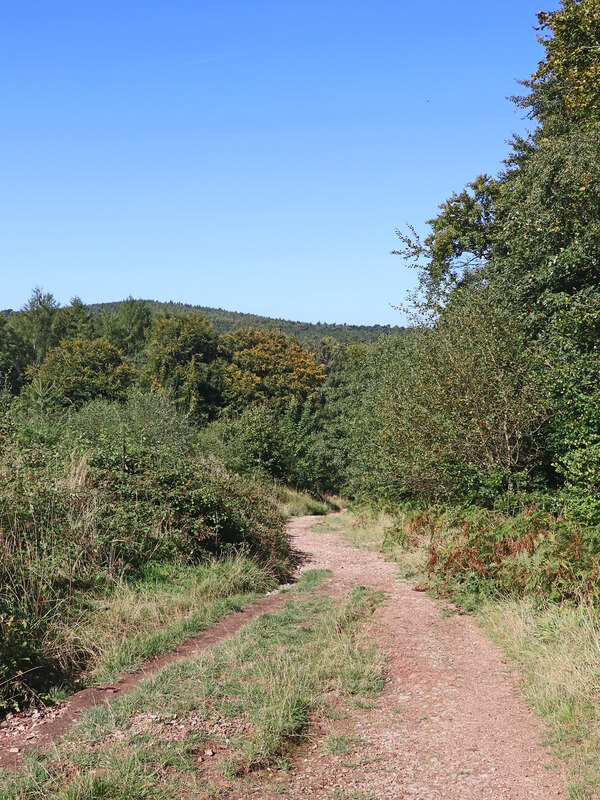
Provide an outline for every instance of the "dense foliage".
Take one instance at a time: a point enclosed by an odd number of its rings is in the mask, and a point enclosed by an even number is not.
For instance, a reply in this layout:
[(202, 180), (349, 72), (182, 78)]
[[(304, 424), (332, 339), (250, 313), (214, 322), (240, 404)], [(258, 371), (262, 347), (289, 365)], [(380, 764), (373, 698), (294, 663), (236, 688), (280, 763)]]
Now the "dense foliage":
[(43, 689), (62, 670), (86, 664), (76, 647), (58, 657), (51, 646), (57, 631), (69, 618), (74, 620), (93, 599), (108, 594), (123, 581), (134, 581), (149, 563), (199, 563), (209, 554), (235, 550), (266, 564), (277, 574), (286, 573), (287, 544), (283, 535), (283, 520), (264, 485), (228, 471), (221, 463), (203, 454), (196, 445), (196, 429), (166, 395), (131, 392), (125, 402), (94, 399), (81, 408), (50, 412), (4, 396), (0, 419), (3, 433), (0, 464), (0, 706)]
[[(441, 205), (439, 215), (430, 221), (431, 233), (421, 242), (412, 229), (398, 232), (403, 246), (398, 252), (418, 265), (421, 275), (421, 325), (409, 348), (398, 350), (385, 374), (401, 376), (401, 388), (376, 380), (366, 394), (388, 450), (370, 479), (375, 493), (392, 484), (399, 495), (421, 504), (441, 503), (464, 507), (458, 522), (449, 520), (429, 531), (433, 538), (431, 568), (449, 580), (514, 591), (526, 590), (550, 597), (599, 597), (600, 566), (598, 526), (600, 522), (600, 170), (600, 6), (596, 0), (562, 0), (559, 9), (537, 15), (546, 55), (530, 79), (522, 82), (529, 93), (514, 99), (538, 124), (527, 138), (515, 137), (502, 172), (496, 177), (481, 175)], [(481, 511), (467, 510), (474, 502)]]

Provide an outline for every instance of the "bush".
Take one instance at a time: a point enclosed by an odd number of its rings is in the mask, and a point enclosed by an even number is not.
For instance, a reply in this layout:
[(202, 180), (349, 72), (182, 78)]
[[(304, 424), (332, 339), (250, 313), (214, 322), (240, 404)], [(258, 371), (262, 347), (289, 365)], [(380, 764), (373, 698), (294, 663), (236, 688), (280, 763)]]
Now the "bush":
[[(232, 473), (216, 460), (204, 458), (194, 450), (194, 429), (166, 396), (133, 394), (124, 404), (99, 401), (61, 417), (61, 436), (50, 441), (37, 437), (29, 422), (24, 438), (21, 424), (25, 418), (9, 405), (4, 411), (6, 437), (0, 465), (0, 651), (5, 676), (0, 675), (0, 707), (27, 695), (26, 685), (38, 693), (43, 689), (37, 677), (55, 669), (45, 657), (51, 629), (94, 595), (109, 593), (119, 581), (137, 578), (147, 564), (172, 560), (193, 564), (215, 554), (239, 551), (268, 567), (272, 574), (283, 575), (288, 568), (288, 544), (284, 534), (284, 519), (262, 485)], [(19, 677), (33, 668), (30, 681)]]
[[(52, 387), (56, 402), (62, 405), (79, 408), (92, 399), (101, 398), (112, 400), (123, 400), (137, 373), (136, 369), (124, 360), (121, 352), (105, 338), (92, 339), (75, 338), (68, 340), (63, 340), (60, 345), (50, 350), (39, 368), (34, 374), (40, 385)], [(26, 388), (25, 396), (29, 395)]]
[(278, 410), (264, 404), (250, 406), (237, 416), (224, 416), (214, 422), (200, 434), (201, 447), (222, 459), (230, 469), (243, 475), (274, 478), (298, 489), (317, 491), (322, 488), (328, 489), (327, 482), (328, 465), (327, 454), (323, 448), (316, 415), (310, 402), (303, 403), (293, 400)]

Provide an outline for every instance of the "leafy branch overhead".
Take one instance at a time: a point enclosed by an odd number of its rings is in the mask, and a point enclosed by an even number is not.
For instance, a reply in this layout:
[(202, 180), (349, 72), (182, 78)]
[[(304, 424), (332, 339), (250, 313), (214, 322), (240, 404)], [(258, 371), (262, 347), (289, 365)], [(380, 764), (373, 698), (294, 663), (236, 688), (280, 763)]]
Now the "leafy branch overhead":
[(395, 255), (400, 255), (412, 262), (421, 270), (421, 287), (428, 302), (438, 306), (446, 300), (452, 289), (467, 283), (472, 276), (485, 265), (493, 239), (494, 203), (498, 190), (498, 182), (487, 175), (481, 175), (461, 192), (454, 194), (439, 206), (441, 213), (426, 223), (432, 228), (429, 234), (422, 242), (413, 226), (408, 226), (409, 234), (397, 229), (397, 234), (405, 247), (391, 252)]

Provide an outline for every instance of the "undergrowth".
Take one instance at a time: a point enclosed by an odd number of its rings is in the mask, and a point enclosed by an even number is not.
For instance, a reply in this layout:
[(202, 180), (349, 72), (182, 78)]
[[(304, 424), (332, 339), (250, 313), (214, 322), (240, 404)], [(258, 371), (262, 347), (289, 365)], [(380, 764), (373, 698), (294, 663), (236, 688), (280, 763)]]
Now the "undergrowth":
[(325, 495), (319, 498), (313, 497), (311, 494), (278, 484), (274, 484), (272, 491), (281, 512), (287, 518), (296, 516), (315, 515), (325, 515), (332, 512), (339, 511), (342, 506), (341, 498)]
[[(201, 566), (195, 591), (187, 598), (181, 588), (182, 619), (172, 622), (178, 604), (162, 580), (164, 591), (148, 591), (148, 569), (169, 570), (168, 563), (177, 564), (183, 578), (212, 557), (243, 556), (250, 579), (240, 579), (234, 568), (228, 595), (247, 594), (286, 574), (289, 564), (283, 517), (261, 483), (229, 473), (218, 461), (205, 457), (195, 449), (193, 428), (165, 396), (134, 394), (123, 404), (95, 400), (80, 411), (50, 413), (22, 404), (4, 405), (0, 410), (0, 612), (0, 712), (47, 697), (52, 687), (83, 669), (95, 668), (109, 652), (131, 653), (113, 658), (114, 669), (122, 669), (203, 625), (204, 606), (199, 597), (208, 586)], [(146, 633), (138, 633), (141, 621)]]
[(428, 568), (431, 586), (462, 601), (466, 606), (476, 608), (479, 598), (514, 596), (527, 596), (550, 602), (581, 601), (596, 603), (600, 600), (600, 529), (582, 526), (568, 519), (531, 507), (513, 515), (485, 509), (470, 507), (465, 509), (431, 509), (403, 516), (403, 527), (418, 536), (424, 534), (429, 540)]

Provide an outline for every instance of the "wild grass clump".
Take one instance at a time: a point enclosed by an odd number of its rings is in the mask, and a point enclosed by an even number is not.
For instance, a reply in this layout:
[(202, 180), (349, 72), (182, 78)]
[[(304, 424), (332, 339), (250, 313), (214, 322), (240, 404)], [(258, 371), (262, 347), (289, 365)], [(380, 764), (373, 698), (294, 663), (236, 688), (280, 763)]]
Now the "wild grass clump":
[(282, 514), (287, 518), (298, 516), (313, 515), (323, 515), (340, 510), (342, 506), (342, 502), (340, 498), (325, 495), (321, 497), (317, 498), (306, 492), (299, 491), (279, 484), (275, 484), (272, 492)]

